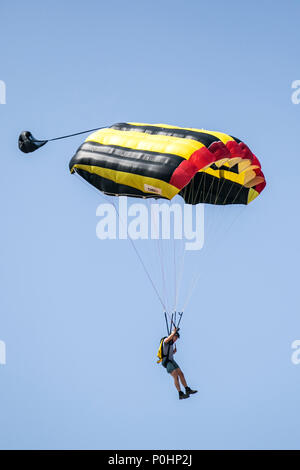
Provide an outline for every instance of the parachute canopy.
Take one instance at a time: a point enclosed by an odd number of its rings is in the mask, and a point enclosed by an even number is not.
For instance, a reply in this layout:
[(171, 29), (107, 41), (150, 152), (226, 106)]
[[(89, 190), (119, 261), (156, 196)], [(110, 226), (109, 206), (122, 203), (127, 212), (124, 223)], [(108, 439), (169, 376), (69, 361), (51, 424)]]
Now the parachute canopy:
[(76, 172), (87, 181), (104, 193), (117, 196), (124, 195), (146, 198), (160, 198), (171, 199), (179, 193), (187, 203), (192, 204), (205, 203), (221, 205), (230, 204), (247, 204), (257, 197), (265, 187), (266, 183), (258, 160), (245, 143), (225, 133), (191, 128), (184, 128), (162, 124), (119, 123), (90, 134), (71, 160), (69, 165), (71, 173)]

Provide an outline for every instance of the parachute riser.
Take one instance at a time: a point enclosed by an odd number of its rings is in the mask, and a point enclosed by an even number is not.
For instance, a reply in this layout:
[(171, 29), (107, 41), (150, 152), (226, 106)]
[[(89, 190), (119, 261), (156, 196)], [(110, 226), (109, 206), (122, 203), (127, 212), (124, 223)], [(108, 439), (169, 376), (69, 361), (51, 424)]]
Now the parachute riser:
[[(179, 332), (179, 325), (180, 325), (183, 314), (183, 310), (182, 312), (178, 312), (176, 311), (172, 313), (171, 317), (168, 315), (170, 319), (170, 324), (168, 321), (167, 316), (167, 312), (164, 312), (164, 313), (166, 324), (167, 331), (168, 335), (170, 335), (172, 330), (172, 327), (177, 329)], [(177, 318), (177, 314), (179, 318), (177, 323), (176, 325)]]

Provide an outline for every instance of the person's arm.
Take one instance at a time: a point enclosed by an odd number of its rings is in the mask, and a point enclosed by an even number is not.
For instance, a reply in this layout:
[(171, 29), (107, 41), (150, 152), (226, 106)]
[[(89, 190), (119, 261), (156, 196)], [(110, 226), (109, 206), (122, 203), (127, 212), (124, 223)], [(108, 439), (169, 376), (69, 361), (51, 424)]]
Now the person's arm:
[(168, 343), (173, 340), (174, 335), (177, 333), (178, 329), (176, 328), (174, 328), (174, 329), (170, 335), (166, 338), (165, 338), (164, 342), (167, 343)]

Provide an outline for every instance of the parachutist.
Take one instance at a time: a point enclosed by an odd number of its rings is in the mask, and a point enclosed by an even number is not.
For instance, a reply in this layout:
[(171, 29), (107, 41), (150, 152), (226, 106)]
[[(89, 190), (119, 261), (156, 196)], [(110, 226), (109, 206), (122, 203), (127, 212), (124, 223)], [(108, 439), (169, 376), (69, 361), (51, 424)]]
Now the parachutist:
[[(193, 390), (188, 386), (184, 375), (182, 371), (177, 363), (174, 359), (173, 355), (178, 351), (175, 344), (180, 337), (178, 332), (178, 328), (174, 328), (171, 334), (163, 340), (162, 351), (163, 357), (162, 364), (166, 369), (169, 374), (171, 374), (174, 380), (174, 384), (179, 394), (179, 399), (184, 399), (189, 398), (190, 395), (197, 393), (197, 390)], [(180, 382), (185, 389), (185, 394), (181, 389)]]
[[(24, 131), (20, 134), (18, 144), (21, 151), (27, 154), (33, 152), (51, 141), (60, 140), (93, 131), (80, 146), (69, 163), (70, 172), (76, 174), (103, 194), (117, 197), (122, 196), (156, 200), (172, 200), (177, 196), (181, 196), (184, 203), (184, 210), (187, 206), (200, 204), (225, 206), (232, 205), (247, 205), (260, 195), (267, 184), (259, 161), (246, 144), (239, 139), (223, 132), (192, 128), (184, 128), (170, 125), (123, 122), (107, 126), (44, 140), (38, 140), (28, 131)], [(166, 317), (168, 336), (161, 339), (157, 363), (161, 363), (172, 376), (180, 399), (187, 398), (198, 391), (188, 388), (183, 372), (173, 358), (176, 349), (175, 344), (179, 337), (179, 326), (183, 312), (175, 312), (171, 318), (170, 327)], [(164, 310), (166, 306), (178, 300), (178, 289), (183, 271), (183, 264), (177, 276), (176, 258), (175, 239), (181, 239), (182, 225), (187, 228), (181, 217), (177, 217), (178, 212), (174, 211), (174, 225), (174, 258), (175, 299), (163, 299), (155, 282), (147, 268), (139, 251), (135, 245), (135, 237), (131, 236), (127, 224), (127, 213), (125, 219), (126, 230), (121, 238), (129, 238), (136, 255)], [(159, 204), (153, 204), (158, 210), (158, 230), (155, 230), (164, 286), (167, 278), (163, 261), (163, 248), (159, 241), (165, 242), (164, 231), (170, 220), (170, 206), (158, 208)], [(185, 250), (200, 250), (203, 244), (201, 234), (196, 232), (196, 241), (185, 245)], [(139, 221), (139, 230), (137, 238), (148, 238), (148, 228), (144, 231), (146, 235), (142, 237), (142, 223)], [(200, 276), (196, 277), (185, 306)], [(115, 216), (120, 216), (113, 202)], [(110, 238), (106, 228), (104, 238)], [(176, 324), (177, 313), (180, 319)], [(181, 389), (181, 384), (185, 389), (184, 393)], [(146, 219), (140, 214), (141, 220)], [(160, 233), (160, 218), (162, 228)], [(193, 238), (195, 232), (191, 230)], [(175, 329), (170, 333), (173, 325)]]

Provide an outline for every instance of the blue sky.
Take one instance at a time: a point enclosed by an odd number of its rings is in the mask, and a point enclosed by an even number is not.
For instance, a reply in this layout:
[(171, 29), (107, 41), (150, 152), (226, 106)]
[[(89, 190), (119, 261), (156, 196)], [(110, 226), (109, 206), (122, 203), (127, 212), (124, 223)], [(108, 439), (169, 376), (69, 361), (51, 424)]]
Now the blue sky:
[[(6, 105), (0, 105), (1, 210), (0, 339), (6, 343), (8, 362), (0, 367), (0, 449), (278, 449), (299, 448), (299, 367), (291, 362), (291, 343), (300, 337), (299, 302), (299, 195), (298, 190), (300, 105), (291, 104), (292, 82), (300, 78), (298, 52), (300, 7), (297, 1), (278, 2), (198, 1), (108, 1), (40, 2), (28, 0), (25, 7), (20, 1), (2, 2), (0, 9), (2, 50), (0, 76), (7, 88)], [(128, 241), (99, 241), (96, 236), (96, 209), (102, 198), (68, 173), (68, 162), (84, 138), (80, 137), (50, 144), (29, 157), (18, 152), (17, 135), (26, 128), (40, 139), (123, 121), (164, 123), (224, 131), (243, 139), (260, 159), (268, 184), (261, 197), (249, 205), (218, 247), (205, 253), (209, 246), (209, 233), (202, 252), (187, 258), (187, 274), (197, 266), (203, 274), (184, 316), (177, 358), (191, 385), (200, 391), (188, 400), (179, 401), (171, 380), (155, 360), (157, 344), (164, 331), (164, 318), (159, 304)]]

